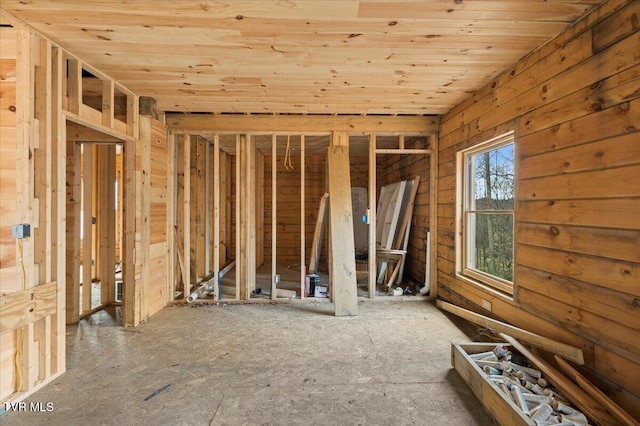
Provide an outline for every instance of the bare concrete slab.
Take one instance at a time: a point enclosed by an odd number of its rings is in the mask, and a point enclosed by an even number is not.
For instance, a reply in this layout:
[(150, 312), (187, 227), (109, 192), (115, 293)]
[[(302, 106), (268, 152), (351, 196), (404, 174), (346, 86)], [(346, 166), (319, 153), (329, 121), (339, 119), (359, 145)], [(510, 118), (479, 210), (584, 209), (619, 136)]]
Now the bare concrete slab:
[(401, 302), (360, 300), (358, 317), (335, 318), (331, 303), (314, 300), (262, 305), (185, 305), (165, 309), (134, 330), (119, 327), (116, 308), (101, 312), (67, 329), (68, 348), (68, 372), (26, 401), (52, 403), (53, 412), (8, 412), (0, 418), (2, 424), (29, 425), (47, 424), (58, 425), (136, 424), (171, 425), (491, 425), (495, 424), (450, 364), (450, 342), (464, 342), (470, 340), (429, 301)]

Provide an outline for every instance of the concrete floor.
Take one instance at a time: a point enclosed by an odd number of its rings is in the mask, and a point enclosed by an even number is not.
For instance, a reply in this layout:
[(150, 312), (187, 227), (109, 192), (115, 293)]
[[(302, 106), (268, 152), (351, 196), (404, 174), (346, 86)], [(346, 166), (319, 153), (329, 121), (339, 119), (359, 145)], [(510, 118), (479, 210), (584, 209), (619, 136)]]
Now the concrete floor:
[[(495, 425), (460, 376), (450, 367), (450, 342), (470, 341), (431, 301), (360, 301), (358, 317), (337, 318), (332, 315), (333, 305), (325, 301), (310, 300), (276, 304), (188, 306), (167, 307), (138, 328), (125, 330), (118, 325), (118, 313), (113, 306), (67, 329), (67, 372), (26, 401), (52, 403), (52, 412), (8, 412), (0, 418), (2, 424), (27, 425), (116, 425)], [(167, 389), (148, 400), (148, 396), (168, 385)]]

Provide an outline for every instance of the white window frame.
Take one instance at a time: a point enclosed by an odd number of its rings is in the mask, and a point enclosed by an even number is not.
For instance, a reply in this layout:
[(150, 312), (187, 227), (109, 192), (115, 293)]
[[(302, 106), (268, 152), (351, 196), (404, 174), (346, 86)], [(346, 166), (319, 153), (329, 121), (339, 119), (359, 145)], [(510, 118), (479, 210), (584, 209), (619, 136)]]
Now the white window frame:
[[(474, 156), (488, 152), (510, 144), (514, 144), (514, 181), (515, 179), (515, 131), (511, 131), (488, 140), (472, 147), (458, 152), (456, 160), (457, 171), (456, 206), (456, 270), (459, 277), (470, 280), (471, 282), (485, 285), (509, 295), (513, 295), (514, 283), (480, 270), (469, 267), (469, 260), (473, 250), (474, 239), (469, 237), (469, 231), (476, 228), (472, 223), (473, 213), (484, 212), (488, 210), (476, 210), (469, 208), (470, 194), (473, 194), (473, 188), (469, 188), (475, 182), (469, 177), (468, 160), (469, 156)], [(515, 210), (493, 210), (492, 213), (513, 215), (513, 261), (515, 267)], [(515, 187), (514, 189), (514, 203), (515, 201)]]

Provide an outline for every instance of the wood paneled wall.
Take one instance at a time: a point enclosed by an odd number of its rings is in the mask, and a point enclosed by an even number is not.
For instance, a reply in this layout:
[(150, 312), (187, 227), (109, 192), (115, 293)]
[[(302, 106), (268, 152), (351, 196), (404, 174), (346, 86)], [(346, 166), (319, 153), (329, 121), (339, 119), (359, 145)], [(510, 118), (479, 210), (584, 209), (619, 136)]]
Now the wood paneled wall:
[(17, 33), (16, 28), (6, 27), (0, 27), (0, 71), (1, 75), (0, 82), (0, 156), (2, 160), (0, 164), (0, 213), (0, 292), (4, 293), (18, 290), (16, 255), (16, 243), (11, 237), (11, 226), (18, 222), (16, 180), (17, 159), (16, 126), (16, 67)]
[[(0, 27), (0, 61), (1, 65), (0, 92), (0, 159), (0, 219), (0, 293), (5, 294), (19, 291), (19, 287), (16, 242), (11, 237), (11, 226), (19, 222), (18, 218), (16, 180), (17, 170), (16, 111), (16, 67), (17, 33), (16, 28)], [(15, 368), (16, 332), (1, 334), (0, 339), (0, 369), (3, 373), (0, 377), (0, 400), (4, 401), (15, 389)]]
[[(630, 412), (640, 417), (640, 51), (640, 35), (637, 18), (640, 14), (640, 2), (611, 0), (500, 75), (475, 95), (445, 115), (441, 123), (438, 174), (438, 280), (440, 297), (485, 313), (480, 306), (489, 302), (493, 314), (521, 327), (582, 347), (589, 367), (595, 374), (595, 380), (608, 379), (608, 392)], [(469, 283), (456, 275), (455, 252), (456, 152), (511, 129), (516, 131), (517, 180), (515, 293), (513, 299)]]
[[(22, 25), (11, 22), (14, 27), (0, 26), (0, 380), (0, 402), (20, 401), (51, 381), (65, 371), (64, 282), (64, 208), (64, 171), (66, 156), (59, 104), (61, 92), (61, 61), (60, 50)], [(29, 224), (30, 235), (19, 239), (12, 239), (11, 226), (18, 224)], [(0, 15), (0, 22), (5, 23), (5, 17)]]
[(168, 168), (171, 154), (168, 149), (167, 129), (164, 124), (156, 120), (150, 119), (150, 157), (149, 228), (149, 276), (148, 293), (146, 297), (148, 304), (148, 316), (152, 315), (164, 307), (172, 296), (168, 294), (170, 288), (169, 283), (168, 244), (170, 227), (169, 214), (173, 207), (169, 205), (168, 178)]

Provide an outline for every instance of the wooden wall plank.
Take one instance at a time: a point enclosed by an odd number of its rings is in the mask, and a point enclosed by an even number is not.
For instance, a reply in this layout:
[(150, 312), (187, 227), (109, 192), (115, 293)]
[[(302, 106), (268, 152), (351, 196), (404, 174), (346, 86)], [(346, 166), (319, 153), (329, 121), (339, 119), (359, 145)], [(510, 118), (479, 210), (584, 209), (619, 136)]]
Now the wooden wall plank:
[(438, 129), (438, 118), (434, 116), (394, 116), (381, 119), (374, 116), (364, 116), (354, 115), (350, 116), (316, 115), (267, 115), (263, 116), (251, 115), (218, 115), (204, 116), (180, 114), (167, 114), (167, 123), (171, 131), (177, 133), (186, 132), (190, 133), (223, 132), (260, 132), (264, 133), (279, 132), (305, 132), (303, 133), (342, 131), (368, 133), (372, 132), (381, 133), (392, 133), (396, 132), (434, 134)]
[[(140, 135), (149, 138), (148, 147), (145, 151), (148, 158), (145, 162), (148, 167), (148, 179), (147, 190), (155, 194), (154, 198), (144, 197), (145, 209), (148, 213), (148, 220), (143, 222), (148, 236), (148, 258), (147, 263), (149, 264), (145, 298), (147, 306), (144, 319), (148, 318), (166, 306), (172, 286), (169, 280), (169, 249), (168, 245), (171, 226), (169, 219), (169, 207), (168, 166), (170, 152), (168, 148), (167, 130), (164, 124), (152, 118), (140, 118)], [(149, 130), (143, 130), (145, 126), (149, 126)]]
[(52, 282), (27, 289), (0, 296), (0, 317), (2, 320), (0, 323), (0, 335), (26, 326), (55, 313), (57, 309), (57, 282)]
[(97, 146), (99, 161), (98, 197), (97, 223), (99, 243), (98, 256), (98, 277), (101, 283), (101, 303), (106, 304), (115, 301), (116, 296), (115, 279), (115, 255), (116, 229), (115, 224), (116, 220), (115, 213), (115, 186), (116, 174), (115, 167), (116, 149), (115, 145)]
[(66, 323), (76, 323), (79, 319), (80, 265), (80, 222), (81, 194), (80, 190), (81, 174), (80, 164), (81, 152), (80, 145), (72, 141), (67, 142), (66, 203), (66, 258), (67, 262), (66, 267)]
[[(638, 265), (640, 183), (637, 136), (640, 125), (638, 82), (640, 77), (640, 60), (636, 51), (640, 34), (630, 21), (639, 6), (628, 1), (609, 1), (552, 41), (523, 59), (442, 118), (438, 167), (438, 282), (440, 297), (481, 310), (484, 303), (489, 301), (492, 313), (509, 322), (536, 327), (583, 345), (588, 367), (616, 390), (617, 402), (629, 411), (640, 403), (629, 380), (618, 372), (604, 366), (602, 362), (619, 362), (629, 371), (640, 371), (640, 347), (628, 343), (637, 340)], [(456, 262), (456, 193), (455, 156), (457, 151), (476, 145), (509, 128), (516, 129), (516, 168), (518, 172), (515, 226), (515, 292), (512, 301), (459, 277)]]
[(82, 283), (81, 314), (91, 311), (93, 255), (93, 196), (94, 182), (93, 178), (94, 152), (93, 146), (86, 144), (81, 145), (82, 151), (82, 227), (83, 231), (82, 236)]

